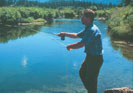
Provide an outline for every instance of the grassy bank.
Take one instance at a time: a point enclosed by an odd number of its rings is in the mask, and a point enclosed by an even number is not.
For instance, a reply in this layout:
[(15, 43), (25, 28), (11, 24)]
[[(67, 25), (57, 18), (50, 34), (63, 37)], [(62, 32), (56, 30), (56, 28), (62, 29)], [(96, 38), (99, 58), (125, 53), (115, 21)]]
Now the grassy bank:
[(112, 37), (116, 39), (121, 39), (127, 41), (133, 41), (133, 29), (132, 31), (133, 23), (133, 7), (129, 6), (125, 7), (117, 8), (112, 9), (111, 14), (109, 17), (107, 24), (108, 22), (108, 29), (109, 35), (110, 33)]
[(131, 6), (128, 6), (124, 7), (119, 7), (113, 8), (106, 10), (100, 10), (96, 11), (97, 15), (100, 20), (106, 20), (106, 22), (108, 25), (108, 31), (111, 36), (112, 39), (119, 40), (129, 41), (133, 42), (133, 29), (132, 31), (133, 23), (133, 7)]

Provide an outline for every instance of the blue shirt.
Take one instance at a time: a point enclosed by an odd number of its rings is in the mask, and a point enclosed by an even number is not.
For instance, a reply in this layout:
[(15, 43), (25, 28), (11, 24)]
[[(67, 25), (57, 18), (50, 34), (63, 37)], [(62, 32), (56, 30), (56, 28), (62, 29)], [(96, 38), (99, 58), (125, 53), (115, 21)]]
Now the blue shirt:
[(78, 36), (79, 37), (83, 39), (79, 42), (86, 44), (85, 45), (85, 53), (92, 55), (102, 55), (103, 53), (102, 43), (101, 36), (101, 32), (95, 24), (91, 24), (91, 25), (85, 28), (86, 29), (82, 31), (77, 34)]

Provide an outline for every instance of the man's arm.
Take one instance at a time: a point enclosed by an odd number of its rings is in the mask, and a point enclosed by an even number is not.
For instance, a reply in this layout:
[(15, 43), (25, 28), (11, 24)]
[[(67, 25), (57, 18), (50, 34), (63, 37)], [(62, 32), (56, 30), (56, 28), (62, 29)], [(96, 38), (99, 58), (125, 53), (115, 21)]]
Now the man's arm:
[(85, 46), (85, 44), (80, 42), (76, 42), (76, 43), (68, 45), (67, 46), (67, 50), (69, 50), (69, 51), (73, 49), (83, 48), (81, 47)]
[(77, 35), (77, 33), (70, 33), (66, 32), (62, 32), (58, 34), (55, 35), (61, 36), (59, 37), (66, 36), (72, 38), (79, 38)]

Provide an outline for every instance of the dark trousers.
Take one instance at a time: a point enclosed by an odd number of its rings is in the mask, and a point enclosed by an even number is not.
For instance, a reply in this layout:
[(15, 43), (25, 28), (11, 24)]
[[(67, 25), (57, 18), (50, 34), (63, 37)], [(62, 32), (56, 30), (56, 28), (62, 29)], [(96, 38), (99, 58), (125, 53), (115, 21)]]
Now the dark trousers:
[(83, 62), (79, 72), (80, 76), (81, 79), (84, 85), (88, 92), (89, 93), (97, 93), (97, 80), (99, 72), (100, 69), (103, 63), (103, 56), (102, 55), (96, 56), (88, 55), (87, 53), (85, 60)]

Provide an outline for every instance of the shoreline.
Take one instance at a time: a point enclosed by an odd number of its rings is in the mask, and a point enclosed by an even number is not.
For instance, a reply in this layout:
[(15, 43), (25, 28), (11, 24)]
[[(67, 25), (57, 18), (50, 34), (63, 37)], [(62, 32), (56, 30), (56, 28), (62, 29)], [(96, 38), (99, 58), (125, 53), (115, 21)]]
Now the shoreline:
[(113, 43), (122, 45), (126, 45), (130, 47), (133, 47), (133, 42), (128, 42), (120, 40), (114, 40)]
[(47, 23), (48, 22), (32, 22), (28, 23), (18, 23), (18, 26), (22, 26), (31, 25), (43, 25)]
[[(16, 25), (9, 25), (11, 24), (2, 25), (2, 23), (0, 23), (0, 26), (11, 27), (23, 26), (34, 25), (43, 25), (49, 23), (48, 21), (36, 22), (32, 21), (34, 22), (26, 22), (28, 23), (24, 22), (26, 23), (22, 22), (24, 23), (19, 23)], [(129, 45), (127, 46), (133, 47), (133, 42), (131, 41), (130, 43), (129, 40), (126, 41), (122, 39), (119, 39), (119, 36), (118, 39), (120, 40), (114, 40), (113, 43), (120, 44)], [(107, 20), (103, 17), (98, 17), (94, 19), (97, 19), (95, 20), (101, 21), (105, 21)], [(108, 27), (108, 32), (111, 32), (109, 30), (111, 29)], [(61, 18), (57, 18), (57, 21), (59, 19), (63, 19)], [(112, 37), (114, 36), (110, 36), (112, 35), (110, 34), (109, 33), (110, 37)], [(53, 19), (53, 21), (56, 20), (56, 19)], [(70, 20), (69, 18), (68, 20)], [(66, 18), (66, 20), (67, 20), (67, 19)], [(72, 18), (72, 20), (73, 20), (73, 19)], [(79, 20), (78, 19), (78, 21), (79, 21)], [(107, 25), (108, 25), (108, 24), (107, 23)]]
[(45, 21), (42, 22), (29, 22), (25, 23), (27, 22), (24, 23), (24, 22), (16, 24), (16, 25), (7, 24), (3, 25), (4, 24), (0, 23), (0, 26), (7, 27), (11, 27), (22, 26), (35, 25), (43, 25), (49, 23)]

